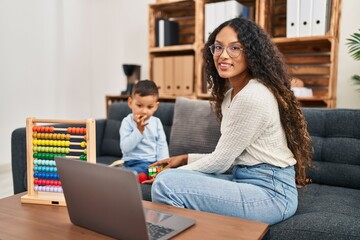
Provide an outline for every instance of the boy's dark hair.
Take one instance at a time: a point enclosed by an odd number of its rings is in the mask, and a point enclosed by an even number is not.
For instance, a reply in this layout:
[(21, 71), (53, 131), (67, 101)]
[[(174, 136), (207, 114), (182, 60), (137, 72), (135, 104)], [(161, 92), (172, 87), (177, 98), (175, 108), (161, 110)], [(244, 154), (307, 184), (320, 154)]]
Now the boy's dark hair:
[(145, 79), (147, 80), (141, 80), (137, 82), (134, 86), (132, 90), (132, 95), (138, 94), (142, 97), (151, 95), (156, 96), (158, 97), (159, 95), (158, 88), (155, 83), (154, 81), (149, 80)]

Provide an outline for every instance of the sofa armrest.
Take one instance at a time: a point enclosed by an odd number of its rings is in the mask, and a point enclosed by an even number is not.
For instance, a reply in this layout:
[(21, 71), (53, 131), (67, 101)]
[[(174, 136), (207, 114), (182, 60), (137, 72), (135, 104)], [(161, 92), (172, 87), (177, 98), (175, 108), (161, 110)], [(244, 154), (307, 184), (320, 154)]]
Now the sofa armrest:
[(101, 152), (101, 148), (104, 136), (106, 123), (107, 120), (105, 119), (96, 119), (96, 155), (97, 157), (102, 155)]
[(25, 128), (20, 128), (16, 129), (12, 132), (11, 139), (11, 146), (12, 168), (13, 184), (14, 194), (20, 193), (26, 191), (26, 188), (25, 177), (27, 169), (26, 150), (26, 128), (24, 127)]

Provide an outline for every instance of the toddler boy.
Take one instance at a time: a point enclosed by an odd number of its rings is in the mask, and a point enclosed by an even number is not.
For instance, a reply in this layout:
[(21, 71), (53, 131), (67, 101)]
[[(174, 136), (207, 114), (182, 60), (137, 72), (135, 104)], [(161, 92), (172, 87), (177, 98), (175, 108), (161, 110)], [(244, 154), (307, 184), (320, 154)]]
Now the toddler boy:
[(125, 168), (141, 173), (142, 172), (147, 174), (149, 165), (159, 160), (165, 159), (169, 157), (168, 147), (163, 126), (159, 118), (153, 116), (159, 105), (158, 97), (159, 98), (158, 88), (154, 82), (149, 80), (141, 80), (134, 85), (132, 93), (128, 100), (128, 104), (132, 111), (128, 116), (124, 118), (121, 124), (119, 132), (120, 134), (120, 147), (122, 151)]

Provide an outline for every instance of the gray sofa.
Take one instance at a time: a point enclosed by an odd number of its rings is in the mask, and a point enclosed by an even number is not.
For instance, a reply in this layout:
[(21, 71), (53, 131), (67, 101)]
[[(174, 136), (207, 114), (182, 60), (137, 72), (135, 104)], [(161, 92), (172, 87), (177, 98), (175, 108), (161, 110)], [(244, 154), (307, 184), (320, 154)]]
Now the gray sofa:
[[(308, 128), (313, 141), (315, 152), (313, 159), (313, 166), (310, 170), (309, 175), (313, 183), (303, 188), (298, 189), (299, 197), (299, 205), (295, 216), (281, 223), (271, 226), (270, 231), (270, 239), (360, 239), (360, 110), (330, 109), (304, 108), (304, 113), (308, 124)], [(193, 100), (178, 98), (175, 103), (162, 102), (155, 115), (160, 118), (163, 123), (169, 145), (170, 155), (175, 155), (192, 152), (208, 153), (213, 150), (220, 135), (218, 122), (210, 108), (209, 101)], [(107, 119), (100, 119), (96, 121), (96, 138), (97, 162), (108, 164), (121, 158), (121, 152), (119, 148), (119, 135), (118, 131), (122, 119), (130, 112), (126, 102), (116, 102), (109, 107), (109, 115)], [(12, 131), (12, 162), (14, 189), (14, 193), (26, 191), (26, 164), (25, 127)], [(151, 185), (141, 185), (144, 200), (151, 200)]]

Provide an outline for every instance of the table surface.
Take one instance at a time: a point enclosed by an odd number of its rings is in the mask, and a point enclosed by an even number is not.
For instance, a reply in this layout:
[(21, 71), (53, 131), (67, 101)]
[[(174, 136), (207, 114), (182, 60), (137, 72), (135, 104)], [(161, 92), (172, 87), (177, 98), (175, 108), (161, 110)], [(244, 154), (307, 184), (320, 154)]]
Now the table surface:
[[(89, 230), (73, 225), (70, 221), (66, 207), (58, 206), (52, 206), (35, 204), (21, 203), (20, 198), (25, 193), (21, 193), (4, 199), (0, 199), (0, 239), (5, 239), (9, 240), (14, 239), (77, 239), (111, 239), (108, 237)], [(256, 222), (193, 210), (179, 208), (161, 204), (143, 201), (144, 208), (145, 207), (196, 219), (196, 224), (187, 230), (174, 237), (174, 239), (262, 239), (268, 230), (268, 225), (263, 223)]]

